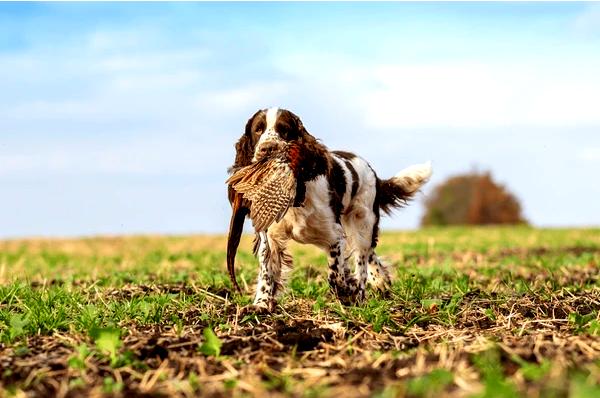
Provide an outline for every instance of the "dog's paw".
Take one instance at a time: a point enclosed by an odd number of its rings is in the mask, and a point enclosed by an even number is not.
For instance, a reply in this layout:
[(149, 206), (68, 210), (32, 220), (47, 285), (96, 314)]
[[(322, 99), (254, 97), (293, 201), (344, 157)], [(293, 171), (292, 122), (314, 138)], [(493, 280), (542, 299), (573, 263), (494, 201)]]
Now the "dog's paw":
[(365, 297), (364, 292), (351, 292), (345, 291), (343, 292), (338, 292), (336, 295), (338, 299), (342, 304), (346, 306), (359, 305), (364, 302)]
[(372, 294), (374, 294), (376, 298), (387, 300), (394, 298), (389, 288), (385, 289), (381, 288), (377, 288), (372, 290)]
[(248, 305), (244, 307), (240, 310), (240, 316), (245, 317), (243, 316), (250, 315), (268, 315), (272, 313), (275, 308), (275, 304), (274, 300), (269, 302), (261, 302), (253, 304)]
[(391, 287), (392, 285), (390, 280), (385, 280), (381, 279), (383, 280), (378, 281), (378, 283), (369, 283), (368, 285), (372, 292), (383, 298), (390, 298), (391, 296)]
[(334, 285), (331, 287), (333, 292), (339, 300), (343, 305), (356, 305), (361, 303), (364, 301), (366, 293), (364, 288), (361, 288), (355, 278), (347, 278), (345, 286)]

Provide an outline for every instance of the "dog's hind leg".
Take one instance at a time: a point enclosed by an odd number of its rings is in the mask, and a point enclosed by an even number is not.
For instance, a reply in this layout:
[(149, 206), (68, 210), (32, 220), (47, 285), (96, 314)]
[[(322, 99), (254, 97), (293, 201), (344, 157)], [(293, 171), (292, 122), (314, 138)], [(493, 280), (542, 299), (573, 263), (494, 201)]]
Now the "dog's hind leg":
[(368, 259), (368, 284), (372, 289), (383, 293), (388, 291), (391, 286), (391, 273), (388, 265), (381, 261), (373, 249), (371, 249)]
[(346, 250), (346, 240), (344, 236), (340, 234), (339, 238), (330, 247), (328, 255), (329, 271), (329, 284), (331, 289), (343, 304), (349, 304), (356, 301), (361, 296), (359, 284), (351, 271), (345, 254)]
[[(354, 203), (342, 217), (342, 222), (347, 234), (352, 253), (355, 259), (355, 267), (354, 274), (358, 284), (357, 298), (360, 300), (364, 299), (368, 276), (369, 263), (373, 255), (373, 246), (376, 245), (379, 219), (378, 208), (374, 209), (375, 191), (371, 189), (365, 189), (359, 191), (354, 199)], [(374, 186), (374, 179), (372, 182)]]
[(379, 229), (380, 209), (376, 205), (373, 210), (374, 220), (372, 227), (371, 244), (367, 253), (368, 273), (368, 285), (374, 290), (384, 293), (388, 291), (391, 286), (391, 273), (388, 265), (381, 261), (375, 251), (378, 241)]

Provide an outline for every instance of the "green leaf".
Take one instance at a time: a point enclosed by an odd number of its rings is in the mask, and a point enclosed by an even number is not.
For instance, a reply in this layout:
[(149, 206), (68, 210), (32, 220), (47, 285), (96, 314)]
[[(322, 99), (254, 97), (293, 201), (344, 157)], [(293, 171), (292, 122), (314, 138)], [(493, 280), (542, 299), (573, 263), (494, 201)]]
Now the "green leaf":
[(497, 346), (477, 354), (473, 358), (473, 362), (478, 369), (483, 379), (484, 389), (481, 393), (474, 396), (481, 398), (494, 398), (517, 397), (518, 395), (515, 385), (509, 379), (505, 378), (500, 358), (500, 353)]
[(200, 346), (199, 351), (208, 356), (212, 356), (219, 357), (222, 343), (216, 335), (211, 328), (204, 328), (203, 334), (205, 339), (204, 343)]
[(26, 355), (30, 352), (27, 346), (17, 346), (14, 350), (14, 355), (18, 357), (21, 357)]
[(107, 394), (114, 394), (118, 393), (122, 391), (125, 385), (121, 382), (117, 382), (113, 379), (110, 377), (105, 377), (103, 380), (103, 392)]
[(18, 337), (24, 334), (24, 328), (29, 322), (28, 317), (25, 317), (21, 314), (12, 314), (9, 321), (10, 329), (9, 334), (11, 341)]
[(70, 368), (83, 370), (85, 367), (85, 361), (87, 357), (88, 357), (90, 353), (89, 349), (86, 344), (81, 344), (77, 349), (77, 353), (68, 359), (68, 364)]
[(588, 333), (592, 336), (600, 336), (600, 321), (596, 320), (592, 320), (587, 328), (587, 333)]
[(111, 366), (115, 366), (118, 362), (117, 351), (121, 347), (122, 343), (120, 337), (121, 331), (117, 328), (93, 328), (90, 333), (91, 337), (94, 339), (96, 346), (99, 350), (105, 354), (109, 355), (111, 362)]
[(587, 332), (593, 335), (598, 332), (596, 330), (598, 324), (596, 318), (598, 314), (594, 311), (584, 315), (577, 313), (571, 313), (568, 318), (569, 322), (574, 328), (579, 333), (583, 332)]
[(490, 320), (495, 321), (496, 319), (496, 317), (493, 309), (489, 308), (488, 308), (486, 309), (485, 309), (484, 313)]
[(570, 387), (569, 396), (575, 398), (595, 398), (600, 396), (600, 386), (594, 384), (587, 381), (585, 376), (581, 374), (576, 374), (571, 381)]
[(429, 311), (430, 310), (437, 307), (438, 308), (443, 304), (441, 299), (422, 299), (421, 302), (421, 306), (422, 304), (423, 308)]
[(69, 383), (69, 387), (70, 389), (83, 388), (85, 387), (85, 381), (81, 378), (77, 377), (79, 378), (72, 379)]
[(447, 386), (453, 382), (454, 377), (452, 373), (445, 369), (435, 369), (426, 375), (410, 380), (408, 384), (408, 391), (410, 395), (425, 397), (433, 396), (443, 391)]
[(198, 375), (194, 372), (192, 370), (188, 376), (188, 381), (190, 386), (194, 392), (199, 391), (201, 388), (201, 383), (199, 382)]
[(545, 359), (540, 365), (525, 362), (521, 364), (521, 372), (526, 380), (535, 381), (540, 380), (548, 374), (551, 368), (551, 362)]

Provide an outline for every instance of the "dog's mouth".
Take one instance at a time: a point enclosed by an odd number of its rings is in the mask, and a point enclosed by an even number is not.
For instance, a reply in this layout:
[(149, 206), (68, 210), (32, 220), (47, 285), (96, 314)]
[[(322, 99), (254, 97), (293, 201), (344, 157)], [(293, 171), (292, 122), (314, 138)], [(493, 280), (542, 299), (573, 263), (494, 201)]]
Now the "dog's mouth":
[(266, 142), (261, 145), (257, 149), (253, 160), (256, 161), (260, 161), (271, 156), (273, 153), (277, 152), (280, 148), (281, 147), (279, 143), (275, 142)]

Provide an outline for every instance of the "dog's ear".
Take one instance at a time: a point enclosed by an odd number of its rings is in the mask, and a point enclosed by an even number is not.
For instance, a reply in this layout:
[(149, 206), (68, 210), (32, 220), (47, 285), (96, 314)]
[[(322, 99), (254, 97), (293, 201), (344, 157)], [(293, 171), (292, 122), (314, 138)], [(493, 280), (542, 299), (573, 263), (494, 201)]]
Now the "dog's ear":
[(247, 121), (244, 132), (240, 138), (235, 145), (236, 153), (234, 163), (228, 170), (230, 174), (231, 173), (240, 168), (251, 164), (254, 154), (255, 144), (252, 134), (252, 126), (254, 119), (263, 111), (259, 110)]
[[(251, 164), (254, 153), (255, 144), (254, 144), (251, 130), (254, 117), (261, 111), (259, 111), (249, 119), (246, 125), (244, 133), (242, 135), (235, 145), (236, 152), (234, 164), (228, 168), (228, 173), (233, 173), (243, 167)], [(228, 188), (228, 196), (231, 204), (234, 200), (235, 192), (230, 185)]]
[(310, 181), (320, 175), (325, 174), (329, 171), (330, 163), (327, 148), (307, 131), (299, 117), (294, 114), (294, 121), (295, 121), (299, 136), (298, 141), (301, 147), (301, 161), (300, 165), (301, 169), (299, 174), (304, 181)]
[(236, 152), (234, 164), (230, 169), (230, 171), (249, 165), (252, 161), (254, 149), (254, 146), (252, 141), (252, 137), (250, 134), (244, 133), (235, 145)]
[(296, 115), (292, 113), (295, 126), (298, 132), (298, 136), (302, 139), (302, 138), (306, 137), (307, 139), (314, 138), (306, 129), (303, 124), (300, 118)]

